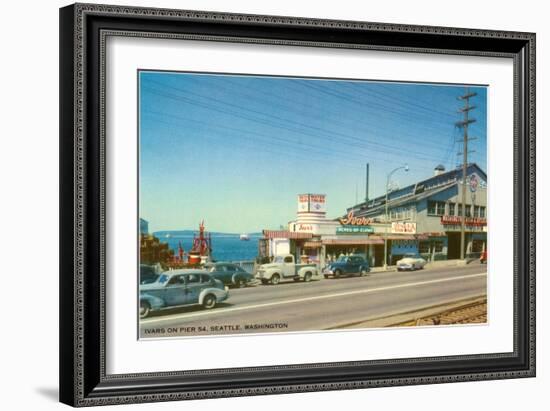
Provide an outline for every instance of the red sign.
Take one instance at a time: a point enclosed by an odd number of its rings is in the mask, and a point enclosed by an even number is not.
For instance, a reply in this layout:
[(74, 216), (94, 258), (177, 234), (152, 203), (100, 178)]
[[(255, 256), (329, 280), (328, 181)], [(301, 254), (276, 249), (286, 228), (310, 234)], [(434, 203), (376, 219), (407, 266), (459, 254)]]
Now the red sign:
[(322, 214), (326, 213), (326, 195), (322, 194), (299, 194), (298, 197), (298, 213), (315, 213)]
[(411, 234), (415, 234), (416, 232), (416, 223), (412, 222), (392, 222), (391, 231), (393, 233)]
[[(484, 226), (488, 224), (486, 218), (472, 217), (465, 217), (465, 225), (476, 226)], [(462, 216), (441, 216), (441, 224), (446, 225), (460, 225), (462, 220)]]

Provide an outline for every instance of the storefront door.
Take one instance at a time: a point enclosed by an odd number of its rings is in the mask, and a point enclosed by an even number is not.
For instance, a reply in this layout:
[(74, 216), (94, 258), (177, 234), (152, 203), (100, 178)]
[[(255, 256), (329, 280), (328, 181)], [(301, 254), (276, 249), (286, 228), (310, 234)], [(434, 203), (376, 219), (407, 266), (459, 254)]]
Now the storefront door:
[(448, 237), (448, 247), (447, 258), (450, 259), (459, 259), (460, 257), (460, 252), (461, 242), (460, 233), (458, 232), (449, 232), (447, 233)]
[(375, 245), (374, 248), (374, 266), (379, 267), (379, 266), (383, 266), (384, 254), (384, 246), (382, 245)]

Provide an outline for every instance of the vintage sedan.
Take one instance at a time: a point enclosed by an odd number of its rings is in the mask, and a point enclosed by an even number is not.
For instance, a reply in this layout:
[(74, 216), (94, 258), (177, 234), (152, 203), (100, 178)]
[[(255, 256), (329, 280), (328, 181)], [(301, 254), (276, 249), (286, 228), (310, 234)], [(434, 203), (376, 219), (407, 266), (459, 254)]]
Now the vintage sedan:
[(254, 280), (254, 276), (246, 271), (241, 267), (235, 264), (222, 262), (215, 263), (209, 263), (204, 265), (204, 269), (213, 277), (221, 281), (226, 285), (242, 288), (246, 287), (250, 282)]
[(146, 318), (151, 312), (181, 306), (194, 305), (198, 304), (207, 309), (211, 309), (218, 303), (227, 299), (229, 294), (228, 289), (221, 281), (210, 276), (206, 271), (194, 269), (181, 269), (161, 273), (155, 281), (147, 284), (140, 285), (140, 318)]
[(367, 275), (370, 270), (368, 262), (362, 256), (356, 255), (352, 255), (350, 256), (341, 256), (335, 261), (326, 266), (323, 272), (324, 277), (328, 279), (331, 275), (334, 278), (339, 278), (342, 276), (355, 276), (357, 275), (362, 276)]
[(153, 266), (142, 264), (140, 264), (140, 284), (145, 284), (154, 282), (158, 277), (158, 274)]
[(397, 261), (397, 271), (423, 269), (427, 262), (424, 258), (417, 254), (412, 253), (408, 253), (403, 256), (403, 258)]

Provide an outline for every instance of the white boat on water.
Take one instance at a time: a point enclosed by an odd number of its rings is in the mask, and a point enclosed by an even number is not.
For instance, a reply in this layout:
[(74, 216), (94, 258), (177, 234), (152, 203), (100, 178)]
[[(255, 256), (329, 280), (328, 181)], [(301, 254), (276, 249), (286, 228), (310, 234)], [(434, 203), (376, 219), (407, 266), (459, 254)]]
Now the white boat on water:
[(248, 234), (241, 234), (240, 236), (240, 240), (243, 241), (249, 241), (250, 239)]

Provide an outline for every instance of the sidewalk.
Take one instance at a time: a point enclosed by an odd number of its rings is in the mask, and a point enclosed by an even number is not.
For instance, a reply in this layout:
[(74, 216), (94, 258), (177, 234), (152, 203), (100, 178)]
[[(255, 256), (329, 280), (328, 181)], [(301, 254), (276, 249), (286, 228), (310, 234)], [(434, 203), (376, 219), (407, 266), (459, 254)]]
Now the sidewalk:
[[(465, 265), (463, 261), (459, 259), (454, 259), (450, 260), (443, 260), (426, 263), (425, 269), (434, 269), (448, 267), (461, 266)], [(371, 267), (370, 274), (379, 273), (395, 272), (398, 270), (394, 264), (393, 266), (387, 266), (387, 268), (381, 267)], [(466, 265), (475, 264), (479, 264), (477, 259), (466, 261)]]

